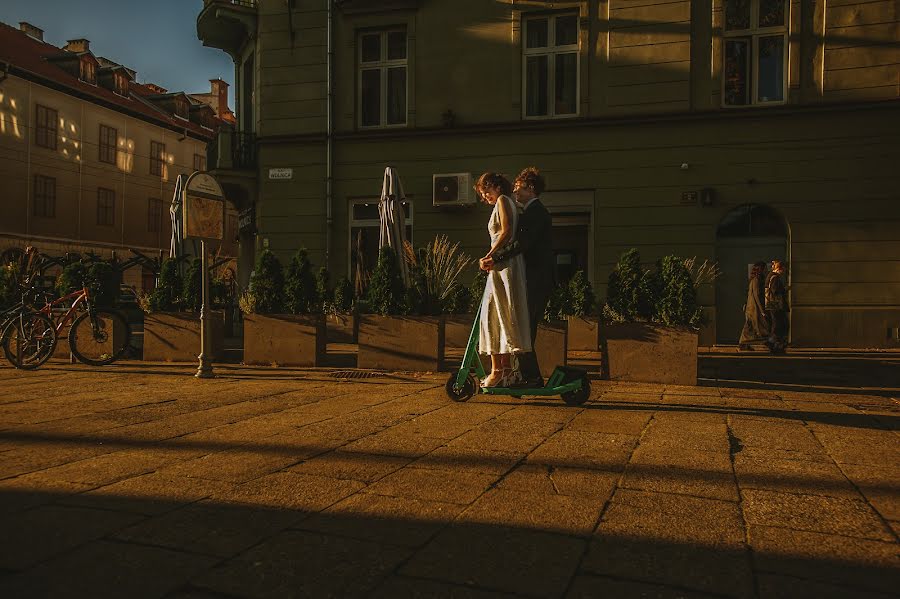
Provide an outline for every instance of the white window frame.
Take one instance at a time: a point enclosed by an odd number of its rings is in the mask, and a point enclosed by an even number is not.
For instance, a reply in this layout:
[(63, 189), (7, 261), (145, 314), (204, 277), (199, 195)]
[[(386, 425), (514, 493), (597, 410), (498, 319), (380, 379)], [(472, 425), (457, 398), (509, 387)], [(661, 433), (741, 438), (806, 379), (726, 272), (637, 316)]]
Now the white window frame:
[[(567, 11), (551, 14), (542, 14), (524, 17), (522, 31), (522, 94), (521, 99), (523, 120), (538, 120), (574, 118), (580, 116), (581, 98), (581, 68), (580, 31), (580, 14), (576, 11)], [(576, 68), (575, 113), (559, 115), (555, 114), (555, 84), (556, 66), (555, 57), (559, 54), (570, 54), (574, 52), (576, 56)], [(527, 58), (531, 56), (548, 56), (548, 72), (547, 93), (548, 115), (536, 115), (528, 116), (527, 111)], [(575, 16), (577, 24), (576, 43), (562, 46), (555, 46), (556, 27), (555, 22), (557, 18)], [(548, 20), (548, 46), (539, 48), (527, 48), (527, 33), (528, 21)]]
[[(722, 63), (720, 72), (721, 84), (720, 94), (722, 107), (728, 109), (738, 109), (756, 106), (774, 106), (787, 104), (790, 78), (790, 44), (791, 2), (787, 0), (781, 0), (785, 3), (784, 14), (784, 24), (772, 27), (758, 27), (760, 0), (750, 0), (750, 29), (726, 31), (726, 14), (728, 0), (723, 0), (722, 11)], [(784, 47), (783, 58), (783, 80), (782, 84), (783, 100), (758, 101), (758, 91), (759, 65), (758, 61), (759, 39), (763, 37), (771, 37), (782, 34)], [(725, 91), (726, 43), (733, 38), (749, 38), (750, 44), (749, 67), (748, 72), (750, 77), (749, 104), (725, 104)]]
[[(357, 38), (357, 124), (360, 129), (381, 129), (404, 128), (408, 126), (409, 118), (409, 93), (411, 74), (409, 66), (409, 37), (406, 28), (400, 27), (396, 27), (381, 30), (369, 31), (359, 31)], [(404, 67), (406, 71), (405, 102), (406, 110), (403, 123), (387, 124), (387, 93), (387, 73), (389, 68)], [(372, 70), (377, 68), (380, 72), (380, 106), (379, 125), (363, 125), (362, 120), (363, 111), (362, 76), (364, 70)], [(387, 60), (388, 49), (387, 44), (388, 34), (398, 32), (404, 33), (406, 42), (406, 53), (404, 59)], [(362, 57), (363, 48), (362, 37), (380, 34), (380, 56), (378, 62), (363, 62)]]
[[(361, 205), (373, 205), (377, 207), (379, 199), (353, 199), (348, 202), (348, 226), (347, 263), (348, 277), (352, 278), (354, 274), (352, 268), (353, 259), (352, 254), (355, 250), (355, 240), (352, 233), (354, 228), (373, 228), (378, 232), (381, 226), (379, 218), (367, 219), (354, 219), (354, 206)], [(410, 227), (411, 235), (407, 240), (410, 244), (414, 244), (413, 237), (415, 233), (414, 218), (414, 203), (408, 198), (403, 202), (409, 206), (409, 217), (405, 219), (405, 225)]]

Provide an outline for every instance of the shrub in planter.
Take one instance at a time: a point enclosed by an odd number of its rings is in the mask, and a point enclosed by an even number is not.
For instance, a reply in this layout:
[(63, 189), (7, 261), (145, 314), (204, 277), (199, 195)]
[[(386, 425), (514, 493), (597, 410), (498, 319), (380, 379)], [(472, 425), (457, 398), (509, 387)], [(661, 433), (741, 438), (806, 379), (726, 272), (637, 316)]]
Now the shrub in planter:
[(318, 298), (306, 250), (302, 249), (293, 257), (286, 278), (280, 263), (274, 253), (267, 250), (260, 254), (251, 281), (250, 289), (240, 303), (244, 312), (244, 363), (291, 366), (317, 366), (325, 352), (325, 326), (321, 303)]
[(87, 285), (91, 294), (92, 301), (96, 307), (111, 308), (115, 306), (118, 298), (121, 276), (116, 270), (113, 264), (103, 261), (98, 261), (88, 264), (76, 262), (67, 265), (57, 279), (56, 284), (56, 289), (59, 295), (64, 295), (82, 288), (83, 284)]
[(600, 327), (599, 318), (593, 315), (595, 296), (590, 282), (583, 271), (577, 271), (570, 280), (568, 284), (561, 289), (562, 293), (559, 311), (559, 317), (567, 321), (568, 325), (567, 338), (567, 349), (571, 351), (598, 351), (600, 343), (599, 333)]
[(696, 303), (696, 291), (693, 280), (684, 260), (675, 256), (669, 256), (659, 260), (655, 271), (643, 270), (638, 252), (633, 249), (623, 254), (609, 279), (608, 296), (605, 315), (613, 322), (604, 326), (602, 336), (604, 373), (609, 379), (618, 380), (696, 385), (697, 377), (697, 332), (695, 328), (699, 320), (699, 308)]
[[(200, 284), (201, 264), (199, 259), (195, 259), (188, 269), (187, 276), (183, 277), (179, 274), (179, 259), (167, 259), (162, 262), (159, 280), (156, 288), (141, 303), (143, 308), (150, 309), (144, 316), (143, 359), (150, 361), (195, 361), (201, 349), (199, 308), (202, 298)], [(213, 359), (220, 359), (224, 343), (224, 320), (221, 312), (213, 312), (208, 316), (212, 340), (210, 344)]]
[(444, 318), (440, 315), (444, 307), (443, 303), (453, 290), (459, 272), (463, 270), (469, 260), (458, 253), (458, 247), (449, 245), (445, 238), (440, 237), (417, 253), (408, 248), (404, 255), (410, 267), (410, 289), (404, 289), (396, 254), (389, 248), (383, 248), (369, 282), (369, 306), (377, 315), (360, 315), (358, 365), (362, 368), (377, 368), (391, 370), (437, 371), (441, 367), (444, 351)]
[(18, 281), (18, 272), (14, 264), (10, 263), (5, 265), (0, 266), (0, 310), (3, 310), (16, 304), (19, 300), (17, 281)]
[(341, 277), (334, 288), (332, 301), (327, 320), (327, 327), (328, 341), (336, 343), (356, 343), (358, 339), (358, 319), (356, 313), (356, 306), (353, 284), (347, 277)]

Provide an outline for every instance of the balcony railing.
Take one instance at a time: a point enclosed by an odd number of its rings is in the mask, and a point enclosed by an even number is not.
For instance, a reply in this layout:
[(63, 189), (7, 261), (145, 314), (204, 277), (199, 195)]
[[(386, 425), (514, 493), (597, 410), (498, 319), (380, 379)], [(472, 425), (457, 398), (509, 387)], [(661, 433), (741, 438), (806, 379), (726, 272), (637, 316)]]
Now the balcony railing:
[(207, 160), (210, 170), (228, 170), (232, 169), (239, 170), (253, 170), (257, 165), (256, 142), (256, 134), (236, 131), (230, 128), (223, 127), (219, 131), (216, 139), (207, 145)]
[(213, 4), (211, 3), (229, 4), (251, 8), (255, 8), (258, 4), (258, 0), (204, 0), (204, 5)]

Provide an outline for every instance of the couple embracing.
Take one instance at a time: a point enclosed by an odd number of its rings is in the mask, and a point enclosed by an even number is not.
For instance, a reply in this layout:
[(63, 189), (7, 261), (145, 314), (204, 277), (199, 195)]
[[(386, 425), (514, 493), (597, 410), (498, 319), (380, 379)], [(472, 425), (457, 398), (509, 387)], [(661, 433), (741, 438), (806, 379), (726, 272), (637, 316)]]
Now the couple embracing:
[(544, 189), (544, 180), (537, 168), (528, 167), (517, 176), (513, 185), (499, 173), (488, 172), (480, 176), (474, 188), (482, 200), (495, 207), (487, 224), (492, 247), (479, 262), (480, 268), (487, 272), (487, 281), (480, 312), (479, 353), (491, 355), (491, 372), (482, 382), (482, 387), (503, 387), (512, 386), (543, 387), (543, 382), (534, 348), (535, 337), (554, 286), (555, 267), (551, 236), (552, 217), (538, 198)]

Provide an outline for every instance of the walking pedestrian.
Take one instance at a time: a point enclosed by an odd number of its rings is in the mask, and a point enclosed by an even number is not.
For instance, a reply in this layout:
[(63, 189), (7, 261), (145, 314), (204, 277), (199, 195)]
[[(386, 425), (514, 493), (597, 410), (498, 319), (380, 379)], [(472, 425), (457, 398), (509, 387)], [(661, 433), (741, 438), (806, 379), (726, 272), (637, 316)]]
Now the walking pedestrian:
[(784, 267), (781, 261), (776, 259), (772, 261), (771, 271), (766, 279), (765, 290), (765, 309), (769, 316), (770, 332), (767, 345), (772, 353), (785, 353), (789, 328), (788, 317), (789, 308), (786, 287), (783, 274)]

